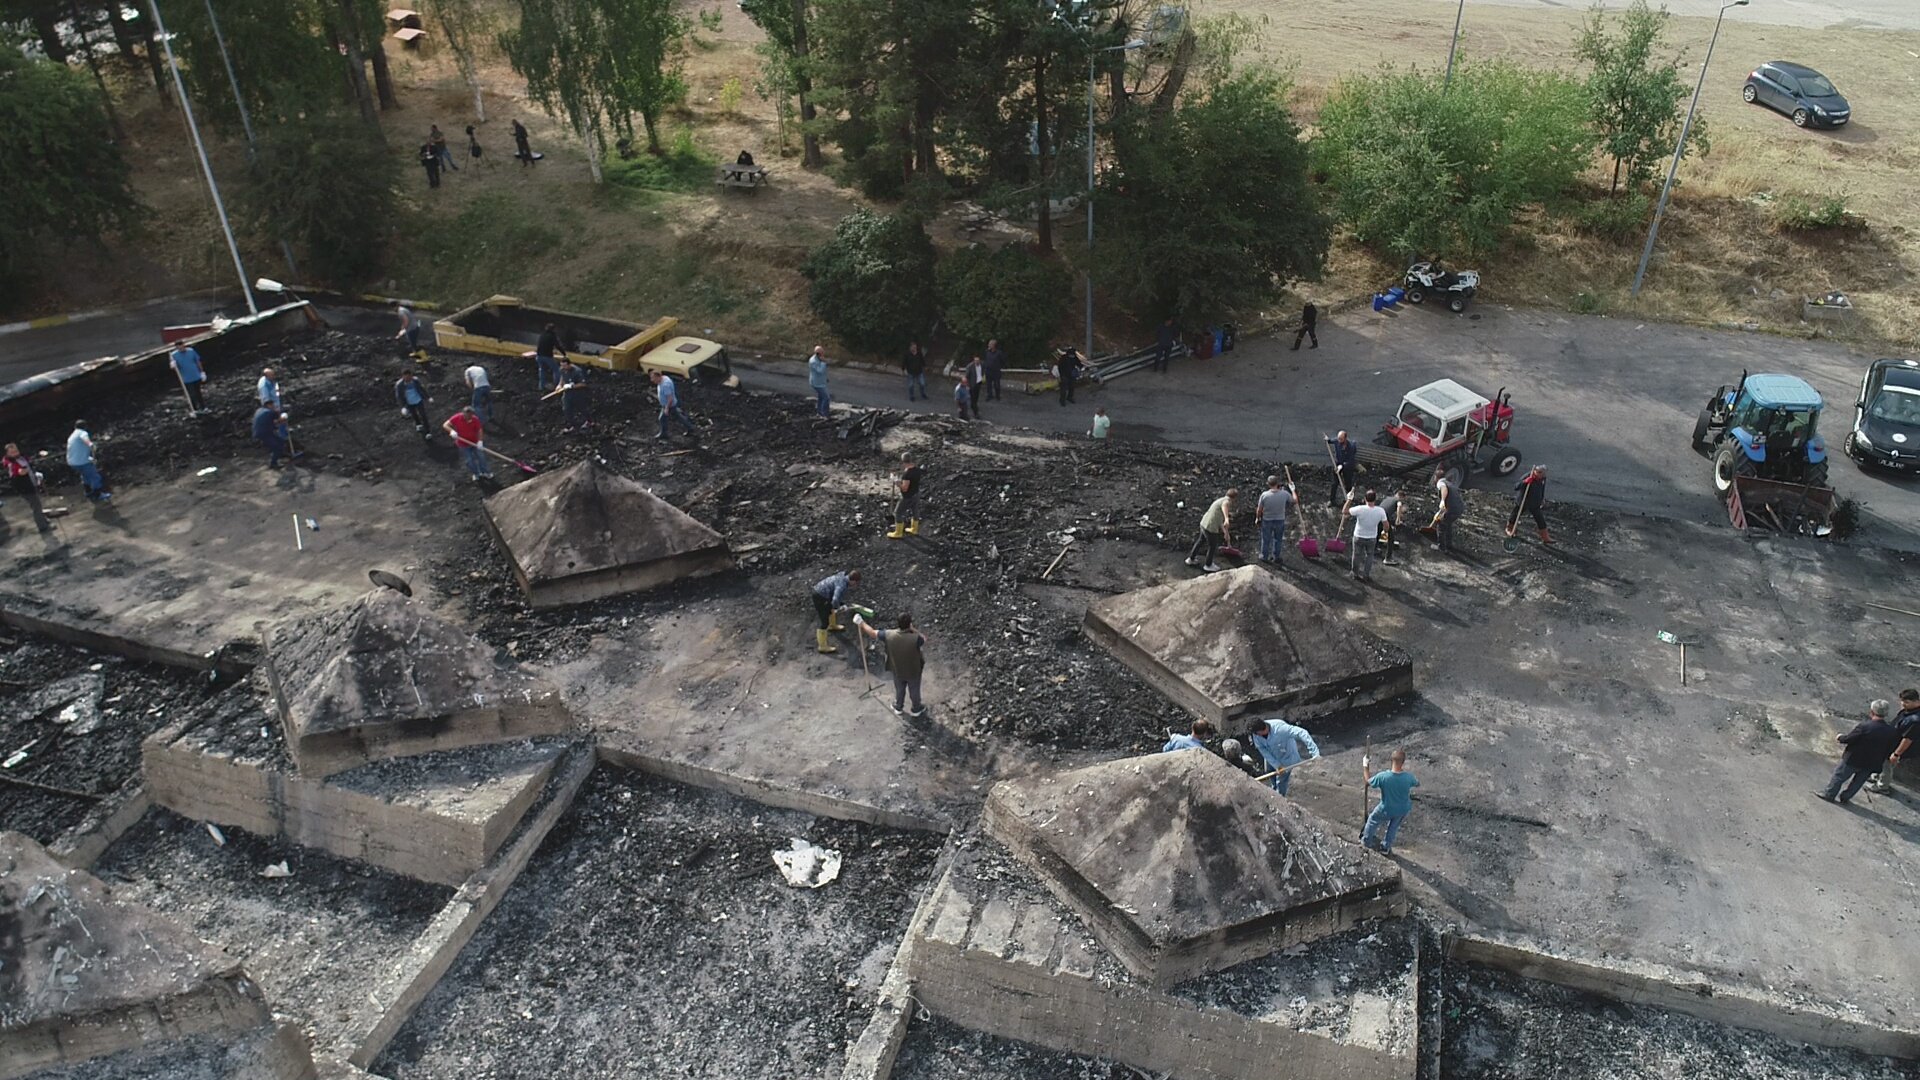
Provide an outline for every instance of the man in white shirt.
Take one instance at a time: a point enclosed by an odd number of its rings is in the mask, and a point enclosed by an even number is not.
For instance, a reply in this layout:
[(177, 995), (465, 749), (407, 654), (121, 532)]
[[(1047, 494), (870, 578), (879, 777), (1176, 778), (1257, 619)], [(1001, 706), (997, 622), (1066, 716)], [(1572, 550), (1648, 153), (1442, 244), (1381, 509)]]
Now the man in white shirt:
[(258, 403), (260, 407), (273, 409), (276, 414), (284, 411), (280, 389), (274, 368), (264, 368), (256, 388)]
[(1379, 507), (1377, 491), (1370, 489), (1365, 492), (1363, 505), (1350, 507), (1346, 512), (1354, 521), (1354, 539), (1350, 549), (1352, 574), (1357, 580), (1370, 581), (1380, 530), (1387, 521), (1387, 513)]
[(471, 391), (471, 405), (483, 423), (492, 424), (490, 401), (490, 377), (484, 366), (476, 363), (465, 369), (464, 376), (465, 382)]

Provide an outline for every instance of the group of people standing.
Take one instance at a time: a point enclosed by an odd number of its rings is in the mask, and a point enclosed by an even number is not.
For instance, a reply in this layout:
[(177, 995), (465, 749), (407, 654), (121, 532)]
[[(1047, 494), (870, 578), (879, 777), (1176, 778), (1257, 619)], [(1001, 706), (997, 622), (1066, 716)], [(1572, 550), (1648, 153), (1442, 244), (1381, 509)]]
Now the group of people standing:
[[(988, 341), (983, 351), (972, 354), (966, 363), (955, 372), (955, 384), (952, 395), (957, 415), (961, 420), (977, 420), (981, 418), (980, 403), (986, 400), (999, 401), (1002, 383), (1002, 375), (1007, 358), (997, 339)], [(900, 363), (906, 380), (909, 401), (931, 399), (926, 376), (928, 357), (919, 341), (910, 341)]]
[[(418, 159), (426, 173), (430, 188), (439, 188), (443, 172), (459, 171), (446, 136), (436, 124), (432, 124), (426, 139), (418, 148)], [(510, 128), (516, 149), (515, 156), (524, 167), (532, 165), (544, 156), (531, 151), (529, 134), (521, 122), (515, 118)], [(467, 125), (465, 129), (470, 164), (478, 164), (485, 155), (474, 125)]]

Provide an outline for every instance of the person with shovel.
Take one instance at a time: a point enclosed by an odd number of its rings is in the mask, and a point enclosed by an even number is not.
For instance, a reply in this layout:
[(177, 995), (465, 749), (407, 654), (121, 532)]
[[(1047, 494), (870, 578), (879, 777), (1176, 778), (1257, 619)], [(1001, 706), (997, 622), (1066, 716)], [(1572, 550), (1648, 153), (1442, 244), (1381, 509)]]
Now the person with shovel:
[(396, 310), (399, 321), (399, 327), (394, 337), (404, 342), (407, 355), (418, 362), (425, 363), (428, 356), (420, 342), (421, 328), (420, 321), (414, 311), (405, 302), (397, 305)]
[(1332, 488), (1328, 503), (1330, 507), (1341, 506), (1347, 501), (1350, 491), (1355, 485), (1357, 477), (1357, 447), (1349, 438), (1347, 430), (1340, 430), (1332, 439), (1327, 439), (1333, 472)]
[(107, 490), (96, 463), (94, 453), (94, 443), (85, 420), (76, 420), (74, 430), (69, 437), (67, 445), (67, 463), (81, 478), (85, 494), (89, 500), (104, 503), (111, 501), (112, 493)]
[(404, 416), (412, 420), (418, 433), (425, 439), (430, 440), (431, 436), (429, 422), (424, 406), (430, 399), (414, 371), (409, 370), (404, 372), (394, 387), (395, 398)]
[(817, 652), (824, 654), (838, 653), (837, 647), (831, 644), (828, 634), (843, 630), (838, 620), (839, 613), (845, 609), (848, 593), (862, 580), (858, 570), (846, 570), (823, 579), (814, 585), (810, 593), (818, 621), (816, 636)]
[(1436, 477), (1435, 486), (1440, 502), (1432, 523), (1436, 538), (1434, 549), (1446, 553), (1455, 552), (1454, 531), (1456, 522), (1464, 515), (1466, 507), (1460, 484), (1453, 482), (1443, 474)]
[(922, 468), (912, 462), (910, 453), (903, 453), (901, 457), (901, 470), (895, 485), (899, 493), (893, 512), (892, 529), (885, 535), (890, 539), (899, 539), (910, 535), (917, 536), (919, 532), (918, 503), (922, 482)]
[(1395, 839), (1402, 824), (1411, 811), (1411, 790), (1420, 786), (1418, 780), (1406, 768), (1406, 753), (1404, 749), (1395, 749), (1391, 756), (1391, 769), (1378, 772), (1366, 780), (1367, 786), (1380, 792), (1380, 801), (1368, 814), (1361, 838), (1363, 846), (1372, 848), (1376, 833), (1381, 837), (1378, 850), (1384, 855), (1391, 855)]
[(1515, 537), (1520, 517), (1524, 514), (1530, 515), (1537, 526), (1539, 536), (1543, 544), (1554, 544), (1542, 509), (1546, 501), (1547, 479), (1547, 470), (1545, 465), (1534, 465), (1529, 472), (1515, 487), (1516, 506), (1505, 530), (1506, 537)]
[[(1223, 496), (1209, 505), (1200, 522), (1200, 532), (1186, 560), (1186, 565), (1198, 567), (1208, 574), (1221, 570), (1214, 559), (1221, 547), (1231, 547), (1231, 517), (1238, 494), (1237, 488), (1229, 488)], [(1201, 555), (1203, 548), (1205, 554), (1202, 562)]]
[(564, 427), (569, 430), (591, 424), (588, 411), (585, 372), (568, 357), (562, 359), (558, 375), (557, 389), (552, 393), (560, 395), (563, 411)]
[(473, 481), (477, 483), (494, 478), (484, 448), (484, 426), (472, 405), (467, 405), (443, 424), (443, 428), (459, 448)]
[(170, 355), (170, 366), (175, 372), (189, 401), (192, 414), (197, 415), (206, 409), (203, 391), (206, 377), (201, 356), (192, 346), (180, 342)]
[[(1249, 740), (1266, 763), (1272, 775), (1266, 777), (1268, 784), (1280, 795), (1287, 796), (1293, 769), (1305, 761), (1318, 759), (1321, 755), (1317, 744), (1307, 730), (1279, 719), (1257, 720), (1249, 732)], [(1302, 756), (1300, 747), (1305, 746), (1306, 756)]]
[(471, 404), (484, 423), (492, 423), (490, 375), (485, 367), (477, 362), (465, 369), (463, 374), (464, 382), (471, 392)]
[(894, 714), (901, 715), (910, 695), (912, 718), (922, 718), (927, 714), (920, 695), (924, 666), (924, 648), (927, 642), (925, 635), (913, 627), (910, 614), (903, 613), (898, 617), (895, 629), (881, 630), (867, 624), (860, 615), (854, 614), (853, 621), (857, 632), (882, 644), (888, 669), (892, 675), (895, 700), (891, 707)]
[(279, 468), (283, 456), (291, 460), (292, 455), (289, 451), (288, 425), (286, 415), (269, 406), (263, 404), (254, 414), (251, 430), (252, 436), (265, 447), (269, 454), (269, 468)]
[(4, 464), (9, 484), (14, 493), (27, 502), (38, 530), (44, 533), (50, 529), (51, 523), (43, 508), (40, 491), (42, 480), (41, 474), (33, 468), (33, 462), (26, 457), (16, 443), (7, 443), (5, 447)]

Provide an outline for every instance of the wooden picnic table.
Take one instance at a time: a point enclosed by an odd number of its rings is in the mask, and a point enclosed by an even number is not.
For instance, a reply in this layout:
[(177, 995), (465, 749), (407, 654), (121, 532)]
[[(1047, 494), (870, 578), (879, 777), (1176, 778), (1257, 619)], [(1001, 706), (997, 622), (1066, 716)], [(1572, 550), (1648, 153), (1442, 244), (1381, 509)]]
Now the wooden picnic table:
[(767, 184), (768, 176), (766, 168), (757, 164), (747, 165), (732, 163), (718, 165), (716, 180), (717, 185), (755, 190)]

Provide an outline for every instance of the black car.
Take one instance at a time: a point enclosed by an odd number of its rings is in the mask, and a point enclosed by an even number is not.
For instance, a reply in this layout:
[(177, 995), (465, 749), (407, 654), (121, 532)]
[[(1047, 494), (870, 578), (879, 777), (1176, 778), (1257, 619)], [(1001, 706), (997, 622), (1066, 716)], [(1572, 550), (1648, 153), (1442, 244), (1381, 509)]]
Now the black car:
[(1824, 75), (1803, 65), (1781, 61), (1762, 63), (1750, 74), (1742, 91), (1742, 97), (1748, 103), (1764, 104), (1790, 116), (1795, 126), (1838, 127), (1849, 122), (1851, 115), (1850, 104)]
[(1879, 359), (1872, 363), (1865, 374), (1855, 412), (1855, 423), (1844, 444), (1845, 452), (1857, 462), (1897, 469), (1920, 468), (1920, 362), (1912, 359)]

